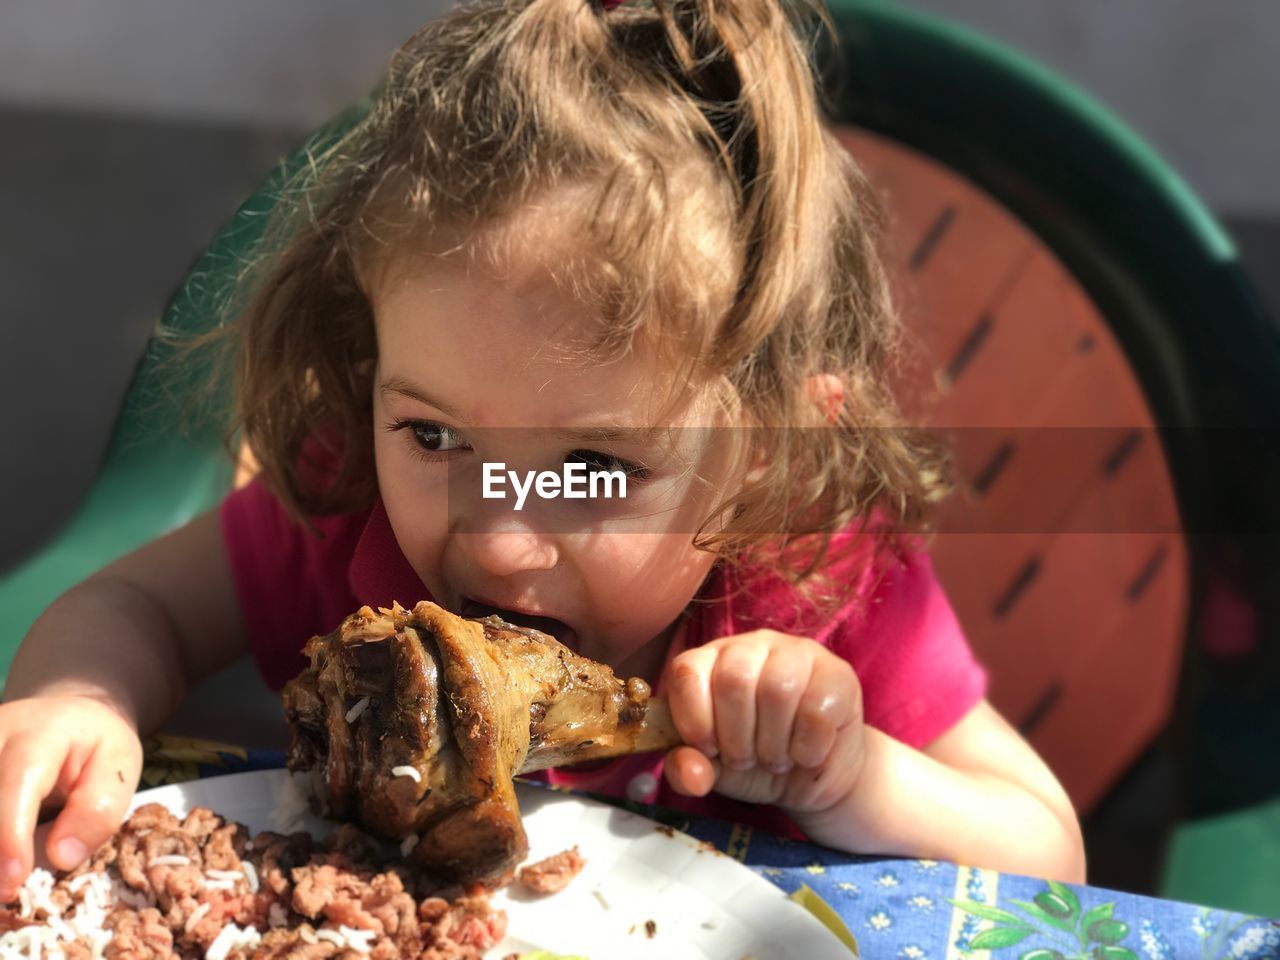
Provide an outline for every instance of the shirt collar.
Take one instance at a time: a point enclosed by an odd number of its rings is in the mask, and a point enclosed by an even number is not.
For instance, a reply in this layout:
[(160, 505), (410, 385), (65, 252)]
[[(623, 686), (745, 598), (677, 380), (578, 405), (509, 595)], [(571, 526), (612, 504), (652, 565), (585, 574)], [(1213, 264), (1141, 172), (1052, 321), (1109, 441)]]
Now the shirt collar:
[(421, 600), (434, 600), (400, 549), (382, 501), (378, 499), (374, 504), (353, 554), (348, 573), (349, 584), (357, 600), (372, 607), (391, 607), (394, 600), (409, 609)]

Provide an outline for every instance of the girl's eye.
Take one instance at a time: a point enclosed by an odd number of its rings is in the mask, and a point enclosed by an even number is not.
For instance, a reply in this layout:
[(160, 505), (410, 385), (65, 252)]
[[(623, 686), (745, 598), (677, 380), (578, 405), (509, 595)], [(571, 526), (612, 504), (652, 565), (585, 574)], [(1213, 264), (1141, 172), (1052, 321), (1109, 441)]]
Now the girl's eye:
[(630, 479), (641, 481), (647, 478), (650, 473), (648, 469), (640, 465), (611, 455), (589, 450), (573, 450), (565, 456), (565, 463), (581, 462), (587, 465), (588, 473), (603, 472), (621, 472)]
[(423, 451), (433, 453), (445, 453), (468, 448), (465, 442), (450, 427), (430, 421), (410, 420), (402, 420), (390, 425), (393, 430), (405, 429), (409, 431), (416, 445)]
[(425, 450), (432, 452), (449, 452), (456, 449), (462, 449), (466, 446), (452, 429), (441, 424), (430, 422), (420, 422), (412, 426), (412, 434), (419, 445)]

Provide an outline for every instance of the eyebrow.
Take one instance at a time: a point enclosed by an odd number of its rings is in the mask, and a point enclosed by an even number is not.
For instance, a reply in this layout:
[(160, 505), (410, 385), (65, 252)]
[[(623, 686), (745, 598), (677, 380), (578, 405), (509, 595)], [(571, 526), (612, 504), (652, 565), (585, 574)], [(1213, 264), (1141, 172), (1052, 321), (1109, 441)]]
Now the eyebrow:
[[(566, 441), (596, 443), (650, 441), (664, 428), (660, 427), (629, 427), (621, 425), (604, 425), (597, 427), (586, 427), (577, 429), (543, 428), (552, 436)], [(382, 382), (379, 388), (381, 393), (400, 395), (434, 407), (453, 419), (466, 423), (466, 417), (453, 405), (401, 377), (392, 377)]]

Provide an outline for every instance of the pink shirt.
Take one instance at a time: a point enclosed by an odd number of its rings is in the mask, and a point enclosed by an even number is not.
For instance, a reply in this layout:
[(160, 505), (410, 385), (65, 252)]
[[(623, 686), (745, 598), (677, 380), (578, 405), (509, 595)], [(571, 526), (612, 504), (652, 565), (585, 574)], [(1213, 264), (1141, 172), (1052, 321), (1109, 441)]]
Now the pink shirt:
[[(873, 572), (864, 554), (850, 550), (833, 571), (855, 587), (844, 606), (822, 618), (776, 575), (751, 580), (749, 591), (726, 568), (715, 567), (698, 596), (707, 601), (690, 604), (685, 641), (689, 647), (763, 626), (814, 639), (853, 665), (862, 685), (866, 723), (910, 746), (922, 748), (951, 727), (985, 696), (986, 675), (973, 656), (925, 552), (910, 552)], [(274, 496), (257, 480), (226, 497), (220, 510), (221, 528), (253, 655), (266, 682), (276, 690), (307, 665), (299, 649), (313, 635), (329, 632), (359, 606), (410, 605), (431, 597), (400, 550), (381, 502), (359, 513), (312, 519), (320, 538), (290, 520)], [(781, 811), (740, 803), (715, 795), (694, 800), (674, 793), (661, 776), (661, 754), (622, 759), (590, 771), (552, 771), (545, 777), (553, 783), (753, 824), (780, 833), (799, 835)], [(856, 541), (845, 532), (832, 543), (844, 547)]]

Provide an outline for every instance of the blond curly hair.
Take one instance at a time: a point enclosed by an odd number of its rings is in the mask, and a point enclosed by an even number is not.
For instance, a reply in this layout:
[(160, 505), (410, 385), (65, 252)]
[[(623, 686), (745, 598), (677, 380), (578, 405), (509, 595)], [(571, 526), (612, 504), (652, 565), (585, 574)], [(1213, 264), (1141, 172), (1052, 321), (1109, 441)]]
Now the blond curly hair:
[[(270, 230), (225, 325), (203, 342), (220, 344), (235, 373), (233, 432), (247, 443), (273, 492), (297, 516), (358, 510), (376, 498), (371, 407), (376, 345), (369, 291), (387, 266), (409, 250), (467, 255), (499, 270), (513, 262), (523, 212), (554, 200), (567, 219), (554, 280), (607, 321), (597, 352), (602, 359), (630, 349), (641, 332), (679, 346), (669, 358), (680, 382), (725, 382), (748, 421), (761, 428), (752, 441), (769, 456), (765, 476), (731, 492), (694, 542), (734, 562), (763, 558), (799, 586), (821, 570), (832, 534), (877, 514), (889, 521), (872, 535), (889, 543), (895, 530), (922, 529), (930, 502), (945, 488), (943, 459), (934, 444), (902, 426), (886, 381), (901, 333), (878, 248), (880, 217), (875, 198), (851, 156), (827, 128), (815, 66), (817, 27), (835, 31), (819, 0), (633, 0), (607, 11), (596, 0), (509, 0), (466, 4), (421, 28), (395, 55), (369, 109), (354, 125), (315, 138), (301, 167), (281, 190)], [(321, 435), (341, 460), (332, 483), (307, 484), (305, 442)], [(832, 423), (823, 418), (805, 384), (825, 373), (844, 384), (844, 400)]]

